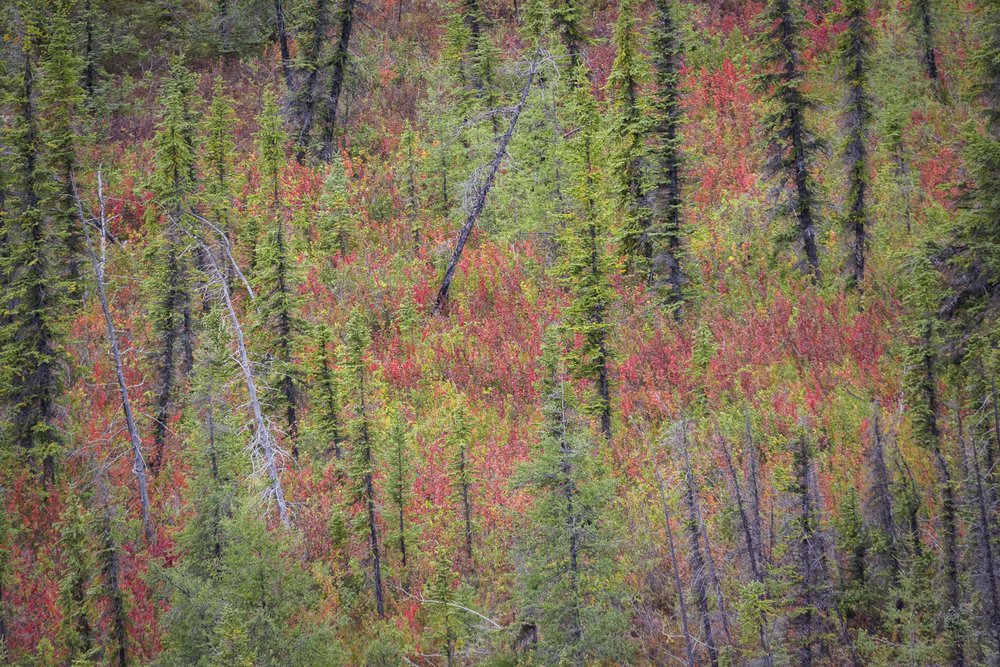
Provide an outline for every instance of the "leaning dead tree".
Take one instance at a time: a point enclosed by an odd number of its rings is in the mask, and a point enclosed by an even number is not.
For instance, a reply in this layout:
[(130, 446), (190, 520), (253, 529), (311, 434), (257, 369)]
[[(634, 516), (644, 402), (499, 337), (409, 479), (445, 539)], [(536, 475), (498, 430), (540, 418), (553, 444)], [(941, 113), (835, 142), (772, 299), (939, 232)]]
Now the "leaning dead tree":
[(97, 175), (97, 195), (99, 214), (96, 222), (99, 226), (102, 250), (101, 257), (98, 257), (91, 240), (90, 227), (93, 221), (88, 220), (81, 201), (73, 183), (74, 194), (80, 215), (86, 246), (94, 273), (98, 296), (104, 317), (110, 350), (114, 361), (118, 386), (133, 455), (133, 471), (137, 481), (145, 537), (147, 544), (152, 544), (154, 537), (151, 515), (145, 462), (143, 457), (139, 432), (134, 418), (124, 372), (122, 357), (105, 287), (105, 254), (104, 250), (107, 237), (107, 220), (102, 178), (100, 170)]
[(507, 147), (514, 133), (517, 123), (525, 105), (531, 86), (540, 64), (540, 60), (537, 56), (529, 64), (525, 82), (516, 105), (504, 111), (510, 114), (510, 122), (507, 130), (501, 138), (493, 160), (488, 165), (485, 178), (473, 202), (459, 236), (436, 298), (433, 313), (440, 314), (447, 302), (450, 287), (454, 274), (471, 231), (481, 214), (501, 163), (506, 154)]
[[(235, 336), (239, 355), (238, 362), (244, 378), (254, 422), (254, 435), (252, 452), (260, 454), (270, 485), (269, 494), (274, 497), (282, 524), (286, 527), (290, 527), (290, 519), (277, 464), (279, 454), (277, 441), (264, 416), (242, 328), (234, 306), (228, 284), (219, 266), (212, 248), (200, 238), (188, 231), (187, 233), (198, 243), (203, 252), (213, 279), (218, 283), (222, 296)], [(228, 241), (219, 229), (212, 227), (220, 235), (223, 248), (228, 249)]]

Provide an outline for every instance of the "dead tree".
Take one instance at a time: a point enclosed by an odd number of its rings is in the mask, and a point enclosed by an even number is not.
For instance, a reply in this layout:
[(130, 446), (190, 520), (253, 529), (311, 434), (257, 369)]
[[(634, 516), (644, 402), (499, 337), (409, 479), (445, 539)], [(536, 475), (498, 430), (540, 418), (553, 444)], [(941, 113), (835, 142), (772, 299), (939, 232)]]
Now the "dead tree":
[(668, 551), (671, 561), (674, 580), (678, 595), (678, 604), (686, 650), (686, 663), (688, 667), (695, 667), (697, 663), (695, 659), (693, 639), (689, 627), (687, 608), (684, 589), (681, 579), (670, 520), (670, 514), (665, 494), (663, 480), (658, 468), (654, 466), (654, 474), (657, 482), (668, 542)]
[(718, 667), (718, 652), (714, 636), (708, 602), (708, 595), (706, 581), (706, 566), (702, 548), (702, 542), (695, 480), (687, 457), (686, 438), (686, 424), (682, 423), (677, 438), (681, 454), (684, 459), (684, 503), (687, 514), (686, 528), (689, 541), (690, 577), (695, 599), (695, 603), (701, 616), (703, 631), (703, 640), (706, 646), (710, 664), (714, 667)]
[[(211, 248), (200, 239), (196, 239), (203, 250), (214, 278), (219, 285), (223, 300), (234, 332), (238, 350), (238, 363), (243, 374), (250, 402), (254, 424), (254, 438), (255, 450), (259, 450), (270, 485), (270, 494), (274, 496), (280, 519), (286, 528), (290, 526), (290, 519), (277, 464), (278, 452), (276, 440), (264, 417), (254, 376), (241, 325), (238, 318), (227, 283)], [(228, 241), (223, 244), (228, 248)]]
[(104, 241), (107, 237), (107, 218), (101, 173), (97, 172), (97, 179), (99, 214), (98, 220), (102, 243), (102, 255), (99, 260), (93, 246), (90, 233), (90, 223), (87, 219), (74, 182), (72, 187), (80, 214), (87, 249), (94, 273), (98, 296), (104, 317), (110, 350), (114, 361), (118, 386), (133, 455), (133, 469), (137, 482), (146, 544), (151, 545), (154, 539), (153, 527), (151, 518), (145, 462), (143, 457), (139, 432), (133, 414), (124, 372), (124, 367), (105, 287)]
[(539, 63), (537, 58), (529, 64), (527, 76), (517, 104), (507, 110), (511, 117), (507, 131), (501, 138), (494, 158), (488, 166), (485, 179), (471, 208), (460, 233), (450, 261), (443, 278), (433, 309), (434, 314), (441, 313), (447, 302), (450, 286), (463, 250), (473, 227), (483, 211), (486, 199), (491, 189), (498, 170), (506, 154), (507, 147), (512, 137), (528, 96), (529, 91), (537, 71)]

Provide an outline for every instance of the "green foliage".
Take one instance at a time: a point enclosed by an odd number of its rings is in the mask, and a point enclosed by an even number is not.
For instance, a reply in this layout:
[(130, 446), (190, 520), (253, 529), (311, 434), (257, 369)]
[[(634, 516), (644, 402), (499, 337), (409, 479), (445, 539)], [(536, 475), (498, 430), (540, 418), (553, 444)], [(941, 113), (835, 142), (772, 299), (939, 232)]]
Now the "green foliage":
[(523, 530), (517, 536), (518, 551), (525, 565), (517, 593), (523, 619), (537, 623), (541, 636), (537, 657), (544, 664), (582, 664), (624, 661), (628, 656), (626, 600), (616, 559), (618, 526), (613, 505), (614, 479), (607, 475), (600, 455), (576, 413), (572, 392), (567, 391), (561, 355), (551, 335), (544, 351), (541, 385), (545, 423), (531, 460), (517, 472), (516, 485), (532, 490), (533, 501)]
[(90, 522), (89, 515), (78, 496), (73, 495), (69, 500), (59, 527), (60, 543), (62, 559), (62, 576), (59, 582), (58, 604), (62, 617), (59, 640), (66, 653), (67, 660), (73, 664), (86, 664), (96, 656), (97, 650), (95, 639), (95, 578), (97, 566), (94, 556), (95, 548), (90, 536)]
[(318, 240), (316, 251), (320, 257), (330, 256), (339, 251), (341, 255), (346, 255), (354, 228), (354, 218), (350, 205), (347, 177), (343, 160), (339, 156), (331, 161), (330, 168), (323, 185), (323, 189), (319, 203), (320, 209), (316, 224)]
[(245, 499), (234, 508), (233, 515), (222, 523), (225, 547), (217, 576), (200, 577), (183, 567), (164, 573), (176, 591), (165, 619), (164, 651), (158, 663), (164, 665), (269, 665), (323, 666), (340, 663), (339, 651), (328, 621), (314, 618), (309, 612), (319, 601), (316, 587), (308, 572), (295, 562), (292, 535), (269, 530), (259, 517), (263, 514), (256, 502)]

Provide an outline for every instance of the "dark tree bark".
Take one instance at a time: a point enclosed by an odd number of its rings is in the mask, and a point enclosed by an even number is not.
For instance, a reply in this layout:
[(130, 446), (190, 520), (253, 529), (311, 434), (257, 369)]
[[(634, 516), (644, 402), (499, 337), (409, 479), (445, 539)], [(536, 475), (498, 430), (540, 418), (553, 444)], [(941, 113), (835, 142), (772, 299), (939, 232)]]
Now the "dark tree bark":
[(274, 0), (275, 30), (279, 46), (281, 62), (282, 73), (286, 88), (290, 92), (294, 91), (294, 83), (292, 75), (292, 67), (286, 23), (282, 0)]
[(303, 165), (315, 119), (315, 111), (317, 102), (316, 94), (320, 71), (320, 60), (327, 29), (327, 0), (317, 0), (314, 9), (316, 13), (312, 20), (310, 39), (307, 44), (303, 45), (303, 58), (308, 68), (301, 90), (297, 94), (296, 104), (298, 108), (300, 119), (296, 153), (296, 161)]
[(460, 232), (457, 242), (436, 298), (433, 313), (440, 314), (446, 305), (452, 280), (463, 250), (474, 225), (481, 215), (487, 197), (491, 189), (501, 162), (506, 154), (506, 150), (526, 101), (532, 82), (536, 73), (537, 63), (533, 61), (530, 65), (526, 81), (522, 89), (519, 101), (511, 110), (511, 119), (506, 133), (501, 137), (497, 151), (494, 158), (488, 168), (485, 180)]
[(355, 0), (342, 0), (342, 5), (339, 12), (340, 34), (333, 58), (330, 91), (327, 101), (325, 124), (321, 139), (320, 158), (325, 161), (331, 161), (334, 151), (334, 141), (339, 101), (341, 96), (348, 59), (348, 51), (354, 20)]

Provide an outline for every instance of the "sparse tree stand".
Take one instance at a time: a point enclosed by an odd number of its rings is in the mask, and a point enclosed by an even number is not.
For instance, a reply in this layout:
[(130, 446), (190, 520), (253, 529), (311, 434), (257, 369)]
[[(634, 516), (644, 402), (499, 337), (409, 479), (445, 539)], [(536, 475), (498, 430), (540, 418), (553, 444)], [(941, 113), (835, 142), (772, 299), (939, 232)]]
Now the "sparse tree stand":
[(793, 0), (769, 0), (760, 20), (763, 30), (761, 37), (764, 73), (761, 77), (762, 86), (770, 101), (771, 109), (764, 117), (763, 124), (769, 140), (769, 156), (765, 172), (775, 183), (778, 200), (775, 205), (778, 213), (791, 215), (797, 223), (796, 235), (803, 248), (805, 269), (816, 283), (821, 278), (817, 241), (817, 212), (816, 187), (811, 171), (820, 143), (808, 128), (804, 117), (814, 104), (802, 91), (801, 51), (803, 18), (799, 4)]
[(845, 0), (842, 17), (846, 23), (846, 30), (840, 35), (838, 47), (844, 81), (847, 87), (842, 120), (845, 137), (844, 156), (848, 174), (847, 213), (845, 223), (848, 233), (853, 239), (853, 247), (849, 265), (852, 285), (859, 288), (864, 280), (867, 236), (869, 173), (868, 147), (871, 123), (873, 118), (869, 84), (870, 57), (874, 47), (868, 15), (868, 0)]
[(354, 22), (355, 0), (340, 0), (341, 4), (338, 10), (338, 20), (340, 29), (339, 36), (335, 51), (332, 57), (332, 68), (329, 93), (326, 102), (324, 125), (321, 138), (319, 157), (325, 161), (330, 161), (334, 154), (334, 142), (339, 102), (342, 91), (349, 58), (348, 51)]
[(374, 436), (372, 432), (370, 399), (371, 383), (368, 369), (370, 341), (370, 333), (362, 311), (354, 310), (347, 325), (347, 338), (341, 363), (346, 398), (349, 402), (350, 418), (348, 425), (352, 450), (350, 473), (353, 488), (352, 495), (354, 502), (361, 505), (368, 534), (374, 595), (378, 617), (385, 618), (385, 609), (374, 480)]
[(680, 263), (682, 190), (681, 177), (681, 144), (680, 127), (682, 122), (679, 92), (679, 75), (681, 46), (679, 30), (673, 15), (673, 0), (655, 0), (651, 35), (654, 81), (656, 86), (653, 98), (653, 175), (649, 197), (651, 202), (651, 218), (645, 242), (641, 247), (650, 261), (651, 279), (667, 305), (676, 308), (682, 302), (684, 277)]
[(518, 103), (508, 110), (510, 114), (510, 122), (507, 130), (500, 140), (496, 154), (487, 169), (485, 180), (479, 188), (477, 196), (464, 223), (435, 300), (432, 314), (440, 314), (446, 306), (452, 281), (466, 243), (477, 220), (479, 219), (501, 163), (506, 155), (507, 147), (513, 135), (539, 65), (537, 57), (528, 64), (528, 70)]

